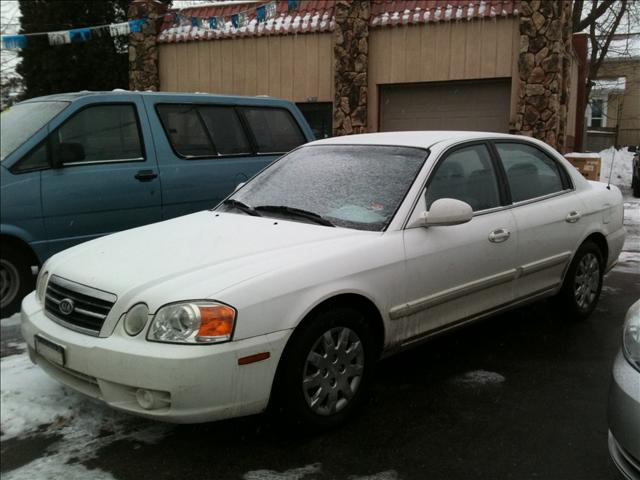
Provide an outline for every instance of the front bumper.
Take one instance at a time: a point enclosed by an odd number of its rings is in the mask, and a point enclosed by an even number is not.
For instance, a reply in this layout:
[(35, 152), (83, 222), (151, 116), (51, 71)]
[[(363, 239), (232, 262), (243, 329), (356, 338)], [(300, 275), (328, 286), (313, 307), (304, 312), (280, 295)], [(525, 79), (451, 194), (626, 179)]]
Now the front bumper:
[(620, 351), (616, 358), (613, 369), (613, 378), (610, 389), (608, 410), (609, 428), (609, 450), (614, 463), (627, 479), (634, 480), (640, 479), (640, 373), (632, 367)]
[[(94, 337), (70, 330), (48, 319), (33, 293), (23, 299), (21, 321), (22, 334), (27, 344), (31, 359), (50, 375), (66, 385), (84, 394), (103, 401), (112, 407), (145, 417), (176, 423), (197, 423), (259, 413), (267, 406), (277, 365), (291, 331), (287, 330), (217, 345), (178, 345), (149, 342), (144, 339), (146, 329), (137, 337), (130, 337), (119, 327), (107, 338)], [(36, 353), (34, 335), (38, 335), (65, 348), (65, 365), (59, 365)], [(135, 397), (140, 388), (149, 391), (155, 399), (153, 409), (144, 409)], [(269, 352), (269, 359), (239, 367), (238, 359), (263, 352)]]

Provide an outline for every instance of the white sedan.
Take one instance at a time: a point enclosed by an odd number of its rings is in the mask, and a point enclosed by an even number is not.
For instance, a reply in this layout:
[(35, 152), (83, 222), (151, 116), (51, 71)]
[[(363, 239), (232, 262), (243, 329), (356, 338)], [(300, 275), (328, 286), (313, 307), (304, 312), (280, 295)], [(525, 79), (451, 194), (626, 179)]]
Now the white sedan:
[(22, 329), (32, 360), (60, 382), (127, 412), (170, 422), (199, 422), (259, 413), (271, 403), (302, 424), (320, 428), (339, 424), (359, 407), (377, 359), (454, 328), (543, 297), (556, 296), (570, 317), (585, 318), (596, 308), (604, 273), (614, 266), (624, 241), (622, 194), (615, 187), (585, 180), (563, 157), (541, 142), (530, 138), (489, 133), (439, 131), (368, 134), (315, 141), (293, 151), (257, 175), (214, 209), (119, 233), (83, 244), (52, 257), (41, 269), (36, 289), (22, 304)]

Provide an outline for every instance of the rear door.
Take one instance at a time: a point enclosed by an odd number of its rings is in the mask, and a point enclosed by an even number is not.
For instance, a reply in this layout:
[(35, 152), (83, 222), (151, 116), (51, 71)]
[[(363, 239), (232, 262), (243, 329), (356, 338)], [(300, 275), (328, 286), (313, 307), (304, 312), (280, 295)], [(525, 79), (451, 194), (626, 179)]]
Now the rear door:
[(147, 96), (145, 100), (155, 134), (156, 148), (163, 186), (163, 218), (169, 218), (213, 207), (234, 190), (237, 185), (245, 181), (284, 153), (307, 141), (296, 120), (287, 109), (279, 107), (241, 106), (231, 103), (198, 101), (197, 103), (183, 97), (159, 97)]
[(471, 221), (460, 225), (405, 229), (404, 238), (407, 266), (407, 304), (393, 311), (391, 315), (406, 323), (407, 337), (417, 336), (422, 333), (442, 330), (512, 301), (515, 275), (517, 232), (511, 210), (503, 205), (505, 201), (496, 166), (487, 144), (479, 143), (471, 145), (464, 145), (446, 153), (436, 166), (428, 182), (425, 196), (417, 208), (428, 210), (434, 201), (441, 198), (452, 198), (464, 201), (472, 206), (474, 215)]
[(560, 285), (563, 274), (584, 232), (584, 223), (580, 220), (584, 210), (584, 206), (573, 189), (569, 176), (560, 163), (538, 147), (530, 143), (496, 141), (494, 144), (508, 181), (513, 208), (512, 209), (518, 229), (518, 279), (516, 285), (516, 298), (525, 297), (543, 293)]
[(161, 220), (161, 194), (154, 149), (151, 144), (149, 128), (143, 113), (144, 107), (138, 95), (127, 96), (116, 95), (100, 97), (100, 103), (87, 103), (78, 105), (71, 115), (60, 125), (54, 128), (49, 137), (51, 155), (62, 155), (63, 150), (74, 151), (73, 158), (60, 158), (61, 168), (44, 170), (41, 174), (42, 205), (44, 222), (51, 254), (81, 242), (106, 234), (150, 223)]

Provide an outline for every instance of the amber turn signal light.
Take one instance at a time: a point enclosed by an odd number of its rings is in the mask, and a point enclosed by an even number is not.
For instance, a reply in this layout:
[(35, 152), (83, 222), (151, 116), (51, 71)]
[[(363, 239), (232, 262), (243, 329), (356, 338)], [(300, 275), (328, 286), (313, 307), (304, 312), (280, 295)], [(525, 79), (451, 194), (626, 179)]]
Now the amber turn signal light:
[(212, 306), (198, 305), (200, 316), (200, 326), (198, 332), (198, 337), (230, 337), (233, 331), (234, 322), (236, 313), (234, 309), (225, 305), (218, 305)]

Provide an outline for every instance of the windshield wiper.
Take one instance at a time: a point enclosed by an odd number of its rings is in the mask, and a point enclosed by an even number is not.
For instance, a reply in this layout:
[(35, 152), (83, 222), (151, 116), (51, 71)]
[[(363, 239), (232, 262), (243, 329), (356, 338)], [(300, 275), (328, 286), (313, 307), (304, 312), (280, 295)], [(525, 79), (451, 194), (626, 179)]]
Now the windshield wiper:
[(225, 199), (222, 204), (230, 206), (242, 212), (252, 216), (256, 216), (261, 217), (259, 216), (263, 216), (252, 207), (240, 201), (233, 199)]
[(282, 205), (263, 205), (255, 207), (255, 210), (266, 211), (271, 212), (295, 216), (310, 220), (315, 223), (326, 226), (335, 227), (335, 225), (330, 221), (318, 214), (310, 211)]

